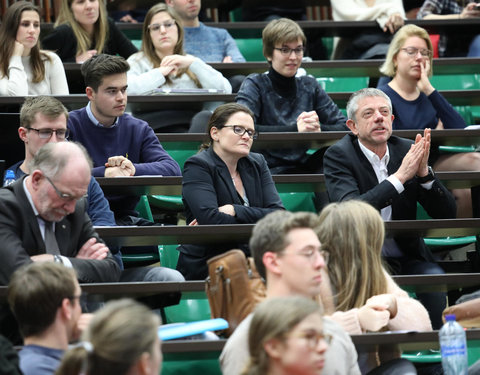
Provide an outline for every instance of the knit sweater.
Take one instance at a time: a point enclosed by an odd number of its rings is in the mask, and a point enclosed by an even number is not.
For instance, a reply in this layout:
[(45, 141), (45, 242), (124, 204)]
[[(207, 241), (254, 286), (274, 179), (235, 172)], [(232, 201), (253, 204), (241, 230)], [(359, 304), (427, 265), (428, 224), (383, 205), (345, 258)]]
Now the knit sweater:
[[(135, 176), (148, 175), (180, 176), (181, 172), (177, 162), (173, 160), (163, 148), (152, 130), (146, 122), (126, 114), (119, 117), (116, 125), (108, 128), (97, 126), (91, 122), (85, 108), (70, 112), (68, 120), (68, 126), (70, 130), (70, 139), (81, 143), (87, 150), (92, 158), (94, 167), (91, 173), (97, 177), (103, 177), (105, 172), (105, 164), (109, 157), (123, 155), (133, 162), (136, 170)], [(107, 196), (112, 210), (117, 218), (125, 214), (132, 215), (136, 214), (134, 209), (138, 201), (138, 197), (119, 197)]]
[[(256, 128), (259, 132), (298, 132), (297, 123), (297, 118), (302, 112), (317, 111), (322, 131), (347, 131), (346, 123), (347, 119), (314, 78), (310, 76), (292, 77), (284, 77), (271, 68), (268, 73), (249, 75), (244, 81), (236, 98), (236, 102), (245, 106), (254, 112)], [(270, 169), (279, 166), (295, 166), (304, 162), (307, 157), (307, 147), (295, 146), (295, 148), (261, 150), (264, 155)]]
[(231, 35), (224, 29), (205, 26), (201, 21), (199, 27), (184, 27), (184, 47), (186, 52), (195, 56), (207, 62), (222, 62), (226, 56), (230, 56), (233, 62), (245, 62), (245, 58), (243, 57)]
[(393, 109), (393, 113), (395, 117), (393, 124), (393, 128), (397, 130), (410, 129), (422, 129), (429, 128), (434, 129), (438, 126), (438, 121), (441, 120), (445, 129), (464, 128), (466, 125), (464, 120), (446, 99), (436, 90), (428, 96), (421, 92), (417, 99), (413, 100), (407, 100), (403, 98), (393, 89), (387, 84), (378, 87), (391, 98)]
[(50, 59), (44, 58), (45, 70), (45, 77), (41, 82), (35, 83), (32, 82), (33, 74), (30, 62), (30, 56), (23, 57), (19, 56), (13, 56), (10, 58), (8, 72), (9, 76), (3, 76), (0, 80), (0, 95), (5, 96), (49, 95), (68, 95), (69, 91), (65, 71), (62, 62), (58, 56), (54, 53), (42, 50)]
[[(147, 58), (143, 52), (138, 52), (131, 56), (127, 60), (130, 65), (130, 69), (127, 73), (128, 83), (128, 93), (134, 95), (141, 94), (159, 87), (166, 88), (197, 88), (196, 84), (186, 73), (178, 77), (171, 77), (170, 82), (167, 82), (165, 77), (160, 71), (160, 69), (154, 68), (152, 62)], [(197, 76), (202, 88), (209, 89), (220, 89), (225, 90), (225, 93), (230, 94), (232, 90), (231, 86), (227, 79), (219, 72), (208, 65), (196, 57), (188, 69)]]

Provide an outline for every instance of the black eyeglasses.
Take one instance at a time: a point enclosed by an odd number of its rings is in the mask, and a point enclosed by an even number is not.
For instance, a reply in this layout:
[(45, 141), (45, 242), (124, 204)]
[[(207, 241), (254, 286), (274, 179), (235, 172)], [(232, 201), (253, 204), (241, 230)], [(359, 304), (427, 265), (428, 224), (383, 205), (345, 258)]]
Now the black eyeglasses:
[(255, 130), (247, 129), (245, 127), (238, 125), (226, 125), (223, 127), (228, 127), (233, 129), (234, 133), (239, 136), (243, 136), (246, 132), (247, 133), (249, 137), (256, 140), (258, 135)]
[(64, 200), (78, 200), (80, 199), (85, 198), (89, 195), (87, 194), (85, 194), (80, 197), (76, 197), (70, 194), (61, 192), (55, 185), (51, 179), (48, 176), (44, 175), (47, 180), (52, 186), (59, 197)]
[(405, 48), (401, 48), (401, 50), (405, 51), (407, 54), (408, 55), (411, 57), (417, 56), (418, 52), (420, 52), (421, 56), (424, 57), (428, 57), (430, 56), (432, 52), (428, 49), (423, 48), (421, 49), (414, 47), (407, 47)]
[(284, 47), (278, 48), (275, 47), (274, 49), (280, 51), (283, 56), (290, 56), (292, 52), (293, 51), (294, 51), (296, 56), (301, 56), (303, 55), (305, 51), (305, 47), (298, 47), (293, 49), (288, 47)]
[(175, 25), (175, 21), (171, 20), (173, 21), (167, 21), (163, 23), (157, 23), (149, 25), (148, 28), (151, 31), (158, 31), (161, 29), (162, 25), (166, 30), (169, 29)]
[(313, 332), (307, 331), (309, 332), (304, 332), (300, 333), (297, 335), (293, 334), (288, 336), (288, 338), (297, 338), (306, 340), (308, 347), (313, 350), (318, 347), (318, 346), (320, 342), (325, 342), (328, 346), (331, 342), (333, 337), (329, 334), (325, 334), (322, 332)]
[(69, 130), (68, 128), (62, 129), (38, 129), (30, 127), (29, 126), (28, 130), (32, 130), (36, 131), (41, 139), (50, 139), (53, 133), (55, 133), (57, 138), (60, 139), (67, 139), (69, 135)]

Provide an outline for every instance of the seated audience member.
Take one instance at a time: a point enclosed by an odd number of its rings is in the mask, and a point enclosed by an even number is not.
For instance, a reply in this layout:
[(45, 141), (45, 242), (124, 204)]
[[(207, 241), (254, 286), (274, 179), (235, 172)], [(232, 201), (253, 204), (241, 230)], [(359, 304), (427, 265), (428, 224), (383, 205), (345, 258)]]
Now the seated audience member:
[(39, 42), (40, 28), (40, 14), (38, 8), (29, 2), (19, 1), (13, 3), (7, 10), (0, 27), (0, 95), (6, 96), (49, 95), (69, 95), (69, 90), (63, 65), (58, 56), (51, 52), (40, 50)]
[[(29, 166), (40, 147), (47, 143), (55, 143), (65, 141), (68, 137), (67, 121), (68, 115), (67, 110), (58, 99), (49, 96), (27, 97), (20, 111), (20, 126), (18, 130), (21, 139), (25, 145), (25, 160), (20, 161), (10, 168), (15, 172), (15, 178), (19, 179), (30, 171)], [(86, 198), (87, 212), (94, 226), (116, 226), (113, 213), (96, 179), (92, 176), (89, 183)], [(183, 281), (184, 279), (178, 271), (162, 267), (134, 267), (122, 271), (120, 281), (126, 282), (131, 281)], [(112, 252), (119, 265), (123, 269), (122, 257), (118, 247), (113, 247)], [(156, 298), (156, 306), (162, 305), (163, 299)]]
[[(477, 2), (473, 1), (437, 0), (425, 0), (417, 15), (417, 19), (460, 19), (460, 20), (480, 17), (480, 9)], [(466, 32), (463, 30), (460, 32), (450, 32), (441, 35), (439, 43), (439, 48), (438, 52), (440, 57), (456, 57), (460, 56), (475, 57), (480, 57), (480, 33), (474, 31)]]
[[(208, 142), (203, 145), (201, 151), (185, 161), (182, 193), (187, 223), (191, 225), (239, 224), (254, 223), (267, 214), (283, 207), (263, 155), (249, 152), (256, 135), (252, 112), (243, 106), (235, 103), (229, 103), (220, 106), (215, 110), (208, 124)], [(234, 248), (240, 248), (249, 256), (249, 250), (247, 244), (229, 243), (219, 243), (211, 246), (189, 245), (181, 245), (177, 268), (187, 280), (203, 279), (208, 276), (207, 259)]]
[[(455, 199), (435, 176), (428, 164), (430, 145), (430, 129), (425, 129), (423, 137), (418, 133), (415, 142), (392, 135), (392, 125), (393, 119), (391, 102), (387, 95), (378, 89), (368, 88), (353, 93), (347, 105), (348, 119), (347, 124), (352, 132), (327, 149), (324, 158), (325, 181), (330, 200), (334, 202), (355, 199), (359, 199), (367, 202), (380, 211), (384, 220), (415, 220), (417, 210), (417, 202), (421, 204), (428, 214), (434, 219), (454, 218), (456, 210)], [(436, 274), (443, 273), (441, 267), (437, 265), (431, 252), (420, 237), (414, 234), (406, 236), (400, 234), (393, 237), (387, 237), (381, 253), (394, 273), (401, 274)], [(437, 329), (441, 327), (441, 314), (445, 306), (445, 293), (425, 293), (418, 297), (429, 312), (433, 327)]]
[(124, 299), (109, 302), (95, 314), (87, 328), (82, 335), (83, 341), (66, 353), (58, 370), (57, 375), (95, 375), (99, 374), (106, 375), (159, 375), (162, 362), (161, 344), (157, 333), (157, 329), (161, 322), (158, 316), (144, 306), (130, 299)]
[(18, 269), (13, 275), (8, 287), (8, 301), (11, 309), (17, 321), (24, 340), (24, 345), (19, 353), (20, 361), (20, 367), (24, 375), (53, 375), (57, 369), (64, 353), (68, 348), (69, 343), (78, 339), (81, 333), (87, 326), (91, 318), (91, 314), (82, 314), (80, 302), (81, 292), (75, 273), (72, 269), (59, 264), (47, 262), (29, 264)]
[[(382, 73), (393, 78), (388, 84), (380, 85), (379, 89), (385, 92), (392, 101), (394, 118), (393, 129), (445, 129), (464, 128), (466, 124), (462, 117), (432, 85), (429, 79), (433, 71), (432, 44), (426, 30), (415, 25), (406, 25), (399, 30), (392, 41), (385, 61), (380, 69)], [(475, 152), (439, 155), (438, 149), (434, 149), (430, 156), (430, 160), (435, 170), (446, 171), (480, 171), (480, 154)], [(480, 193), (479, 188), (472, 188), (472, 196), (469, 189), (454, 189), (453, 193), (457, 201), (457, 217), (472, 217), (472, 197), (475, 203), (473, 209), (476, 217), (480, 217)]]
[(242, 21), (270, 21), (279, 18), (288, 18), (294, 20), (306, 20), (306, 2), (303, 0), (293, 2), (290, 0), (241, 0), (242, 9)]
[[(262, 219), (255, 225), (250, 242), (250, 246), (256, 267), (262, 277), (266, 279), (267, 298), (284, 297), (299, 295), (309, 298), (316, 298), (320, 293), (322, 280), (321, 271), (325, 266), (325, 254), (320, 248), (320, 244), (316, 232), (320, 220), (316, 214), (302, 212), (294, 213), (282, 210), (273, 212)], [(357, 353), (349, 335), (336, 323), (326, 317), (323, 322), (323, 330), (325, 335), (329, 335), (333, 338), (325, 355), (324, 374), (344, 374), (355, 375), (360, 373), (357, 361)], [(253, 314), (249, 314), (236, 329), (228, 340), (220, 357), (222, 373), (226, 375), (239, 375), (248, 363), (249, 353), (249, 340), (248, 336)]]
[[(366, 202), (352, 200), (339, 203), (332, 203), (324, 208), (320, 215), (320, 224), (317, 231), (322, 250), (330, 255), (322, 277), (321, 298), (325, 313), (338, 323), (350, 334), (359, 334), (380, 331), (384, 329), (391, 331), (428, 331), (432, 329), (428, 313), (421, 303), (412, 298), (395, 283), (382, 265), (381, 253), (385, 235), (384, 223), (378, 211)], [(378, 351), (359, 357), (362, 371), (367, 371), (377, 366), (379, 359), (383, 364), (384, 354), (381, 345)]]
[[(89, 104), (84, 108), (70, 112), (68, 123), (71, 139), (80, 143), (86, 148), (93, 160), (92, 176), (99, 177), (134, 176), (150, 175), (177, 176), (181, 174), (179, 166), (165, 151), (158, 140), (151, 127), (145, 122), (125, 113), (125, 109), (127, 102), (127, 72), (130, 66), (122, 57), (103, 54), (91, 58), (82, 65), (82, 73), (84, 77)], [(138, 202), (138, 196), (107, 196), (118, 225), (153, 225), (147, 220), (139, 218), (135, 208)]]
[(354, 38), (341, 38), (337, 41), (333, 56), (334, 59), (366, 59), (381, 58), (385, 57), (392, 35), (399, 28), (404, 25), (405, 13), (402, 0), (337, 0), (331, 2), (333, 19), (336, 21), (376, 21), (380, 28), (376, 31), (359, 32)]
[(331, 336), (323, 333), (323, 311), (319, 304), (308, 298), (297, 296), (271, 298), (261, 303), (255, 310), (251, 321), (248, 338), (250, 357), (249, 364), (241, 375), (286, 375), (290, 374), (319, 375), (323, 373), (326, 353)]
[(190, 54), (199, 58), (206, 62), (245, 62), (244, 58), (240, 52), (234, 40), (226, 29), (206, 26), (198, 20), (201, 7), (201, 0), (191, 0), (187, 1), (181, 0), (166, 0), (165, 2), (168, 6), (173, 8), (180, 18), (183, 24), (185, 34), (184, 39), (185, 45), (184, 45), (186, 53)]
[[(86, 214), (86, 200), (82, 198), (86, 194), (91, 175), (91, 164), (85, 150), (77, 144), (66, 142), (45, 144), (35, 155), (30, 168), (31, 174), (0, 190), (0, 257), (2, 261), (0, 265), (0, 285), (7, 285), (14, 271), (22, 265), (34, 262), (56, 262), (75, 269), (79, 282), (114, 282), (120, 278), (120, 268), (105, 245), (99, 238), (93, 228), (90, 220)], [(12, 318), (8, 311), (0, 308), (0, 331), (13, 341), (18, 339), (14, 325), (5, 322)]]
[[(186, 55), (183, 50), (183, 28), (179, 19), (174, 10), (163, 3), (159, 3), (153, 6), (148, 12), (143, 25), (142, 44), (141, 51), (127, 58), (130, 68), (127, 74), (129, 94), (142, 94), (158, 88), (169, 89), (215, 89), (222, 90), (227, 94), (231, 93), (231, 86), (227, 79), (223, 77), (221, 73), (217, 71), (198, 58), (191, 55)], [(191, 118), (196, 112), (191, 110), (170, 110), (147, 113), (136, 113), (136, 115), (148, 121), (155, 130), (167, 127), (170, 131), (181, 132), (188, 130)]]
[(17, 351), (9, 340), (2, 335), (0, 335), (0, 373), (4, 375), (23, 375), (20, 369), (19, 364), (19, 359)]
[[(306, 40), (303, 31), (294, 21), (284, 18), (271, 21), (262, 32), (264, 55), (271, 66), (268, 73), (249, 75), (244, 81), (236, 98), (236, 102), (246, 106), (253, 112), (257, 131), (261, 132), (314, 132), (334, 130), (348, 130), (345, 124), (346, 118), (313, 77), (307, 76), (295, 77), (301, 64)], [(292, 148), (262, 150), (272, 174), (283, 173), (319, 173), (321, 169), (321, 159), (325, 150), (320, 150), (312, 155), (307, 154), (308, 147), (297, 146)]]
[(120, 55), (126, 59), (138, 50), (131, 42), (116, 26), (113, 20), (109, 19), (106, 10), (104, 0), (61, 0), (60, 10), (55, 24), (55, 28), (42, 40), (42, 44), (47, 50), (52, 50), (58, 54), (63, 62), (75, 62), (80, 63), (84, 62), (96, 54), (104, 53), (114, 55)]

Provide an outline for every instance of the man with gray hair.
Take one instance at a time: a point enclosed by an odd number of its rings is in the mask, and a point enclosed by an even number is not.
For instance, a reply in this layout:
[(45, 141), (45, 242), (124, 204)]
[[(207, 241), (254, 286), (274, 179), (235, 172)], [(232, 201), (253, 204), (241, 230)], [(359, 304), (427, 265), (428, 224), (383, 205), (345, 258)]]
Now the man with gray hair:
[[(428, 163), (431, 133), (430, 129), (425, 129), (424, 135), (417, 134), (415, 142), (392, 135), (392, 125), (393, 119), (391, 102), (388, 96), (380, 90), (368, 88), (353, 93), (347, 105), (347, 125), (353, 134), (348, 134), (327, 150), (324, 156), (324, 171), (328, 195), (331, 202), (353, 199), (365, 200), (379, 210), (384, 220), (412, 220), (416, 219), (417, 202), (422, 205), (430, 216), (437, 219), (454, 218), (456, 214), (456, 206), (454, 198), (436, 177)], [(445, 273), (435, 262), (433, 255), (419, 236), (411, 235), (399, 235), (385, 238), (382, 254), (393, 272), (400, 274), (432, 274)], [(441, 314), (445, 306), (445, 293), (425, 293), (416, 295), (429, 311), (433, 327), (438, 330), (442, 324)]]
[(106, 245), (99, 238), (86, 214), (86, 203), (84, 198), (90, 181), (91, 162), (84, 148), (72, 142), (47, 143), (34, 156), (30, 170), (31, 174), (22, 178), (6, 188), (0, 190), (0, 257), (2, 261), (0, 265), (0, 285), (7, 285), (13, 272), (19, 267), (27, 263), (48, 261), (61, 263), (68, 267), (75, 268), (79, 282), (110, 282), (119, 280), (120, 270)]

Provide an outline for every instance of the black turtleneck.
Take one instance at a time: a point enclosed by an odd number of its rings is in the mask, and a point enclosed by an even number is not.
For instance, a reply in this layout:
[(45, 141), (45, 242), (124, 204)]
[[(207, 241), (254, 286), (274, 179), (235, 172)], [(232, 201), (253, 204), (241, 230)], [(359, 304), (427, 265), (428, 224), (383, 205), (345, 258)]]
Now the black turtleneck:
[(280, 74), (273, 69), (273, 67), (270, 67), (268, 75), (272, 83), (273, 88), (275, 92), (276, 92), (280, 95), (285, 98), (295, 97), (297, 90), (295, 76), (291, 77), (286, 77)]

